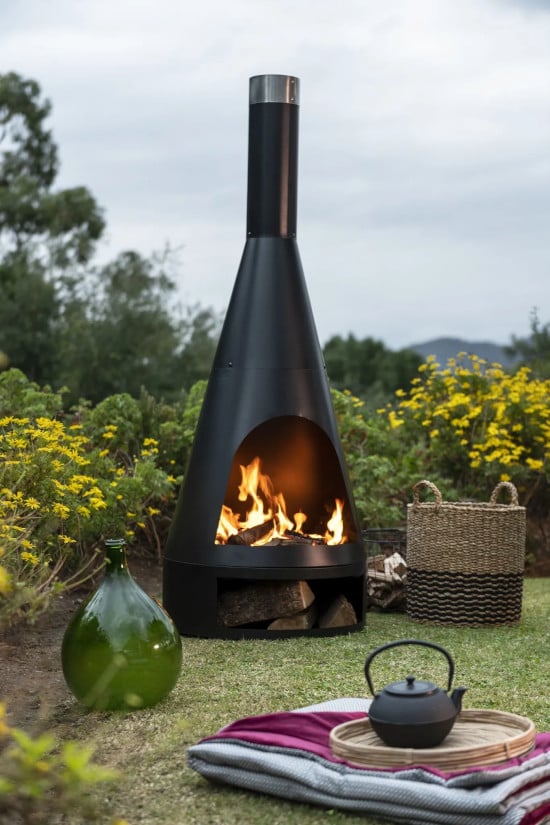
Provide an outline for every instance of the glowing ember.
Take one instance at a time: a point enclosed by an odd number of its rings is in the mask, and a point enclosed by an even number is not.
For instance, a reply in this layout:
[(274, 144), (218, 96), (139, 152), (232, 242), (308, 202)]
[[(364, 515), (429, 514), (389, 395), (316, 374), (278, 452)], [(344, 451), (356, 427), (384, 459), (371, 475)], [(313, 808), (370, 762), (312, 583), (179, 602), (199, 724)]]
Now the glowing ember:
[(251, 502), (244, 518), (224, 504), (221, 513), (216, 538), (216, 544), (227, 544), (231, 536), (235, 536), (243, 531), (257, 528), (254, 539), (248, 543), (252, 546), (263, 545), (278, 539), (283, 539), (297, 535), (306, 539), (329, 545), (343, 544), (348, 540), (344, 533), (343, 512), (344, 502), (336, 498), (333, 513), (328, 520), (324, 536), (305, 532), (303, 528), (308, 516), (300, 511), (293, 514), (292, 518), (288, 517), (284, 495), (275, 491), (270, 477), (262, 472), (260, 459), (256, 456), (248, 466), (240, 465), (241, 473), (241, 482), (238, 489), (238, 499), (242, 502)]

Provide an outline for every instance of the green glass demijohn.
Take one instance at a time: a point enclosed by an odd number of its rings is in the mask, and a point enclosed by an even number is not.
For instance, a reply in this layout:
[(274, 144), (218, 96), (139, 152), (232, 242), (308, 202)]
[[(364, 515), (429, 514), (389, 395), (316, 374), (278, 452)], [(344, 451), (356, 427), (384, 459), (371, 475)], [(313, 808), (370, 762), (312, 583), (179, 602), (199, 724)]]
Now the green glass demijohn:
[(124, 539), (106, 540), (106, 565), (104, 579), (97, 589), (81, 606), (71, 620), (64, 634), (61, 653), (63, 672), (68, 686), (75, 697), (88, 707), (99, 710), (128, 710), (154, 705), (166, 696), (174, 687), (181, 669), (182, 651), (179, 632), (167, 612), (138, 586), (128, 570)]

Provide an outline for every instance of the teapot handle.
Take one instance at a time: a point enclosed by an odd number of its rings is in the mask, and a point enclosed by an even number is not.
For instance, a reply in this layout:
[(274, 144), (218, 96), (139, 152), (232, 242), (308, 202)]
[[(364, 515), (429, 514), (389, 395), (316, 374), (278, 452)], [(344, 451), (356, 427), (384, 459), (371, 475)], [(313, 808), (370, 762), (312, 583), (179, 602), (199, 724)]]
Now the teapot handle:
[(370, 675), (370, 665), (375, 656), (383, 651), (397, 646), (406, 645), (417, 645), (432, 648), (442, 653), (447, 659), (449, 666), (449, 674), (447, 692), (451, 690), (455, 667), (454, 662), (449, 652), (442, 646), (426, 641), (410, 639), (405, 639), (392, 642), (380, 646), (370, 653), (365, 664), (365, 677), (372, 695), (376, 695)]

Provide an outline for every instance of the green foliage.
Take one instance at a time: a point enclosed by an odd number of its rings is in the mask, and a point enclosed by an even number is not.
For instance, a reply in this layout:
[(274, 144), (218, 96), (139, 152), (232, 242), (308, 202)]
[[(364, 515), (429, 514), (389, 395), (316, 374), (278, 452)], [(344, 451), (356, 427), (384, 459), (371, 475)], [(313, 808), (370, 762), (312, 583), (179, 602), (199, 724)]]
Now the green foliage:
[(127, 393), (122, 393), (107, 397), (93, 408), (85, 408), (79, 416), (84, 430), (94, 447), (108, 447), (110, 453), (114, 454), (118, 451), (122, 451), (130, 456), (138, 450), (143, 437), (142, 415), (139, 402)]
[(49, 386), (41, 387), (18, 370), (13, 368), (0, 373), (0, 416), (14, 416), (35, 418), (41, 416), (55, 417), (63, 408), (63, 390), (54, 393)]
[(93, 761), (94, 748), (70, 740), (60, 744), (51, 732), (33, 738), (18, 728), (8, 726), (5, 721), (5, 705), (0, 702), (0, 738), (9, 741), (0, 758), (0, 814), (13, 820), (19, 817), (25, 822), (48, 823), (54, 815), (64, 812), (87, 812), (90, 808), (90, 792), (97, 784), (113, 782), (118, 776), (117, 772), (102, 766)]
[(338, 424), (340, 437), (354, 495), (357, 512), (363, 528), (404, 526), (406, 516), (406, 505), (410, 498), (410, 490), (415, 481), (423, 477), (426, 472), (430, 472), (430, 477), (445, 490), (450, 484), (430, 467), (430, 455), (420, 441), (403, 437), (403, 433), (392, 431), (383, 417), (371, 410), (364, 402), (347, 391), (341, 392), (333, 389), (331, 393)]
[(531, 315), (531, 334), (528, 338), (523, 339), (512, 336), (512, 344), (505, 348), (506, 354), (517, 359), (520, 366), (529, 366), (535, 378), (550, 379), (550, 323), (541, 325), (536, 309)]
[(342, 391), (347, 389), (355, 395), (365, 399), (371, 407), (378, 405), (397, 389), (408, 387), (422, 360), (417, 354), (409, 350), (392, 351), (387, 349), (383, 342), (370, 338), (358, 340), (351, 334), (345, 339), (339, 336), (332, 337), (325, 345), (323, 351), (328, 375), (332, 386)]
[(46, 375), (50, 376), (55, 372), (58, 356), (58, 346), (57, 327), (59, 321), (60, 309), (55, 285), (45, 278), (44, 268), (41, 262), (33, 258), (28, 251), (22, 250), (6, 253), (0, 261), (0, 287), (2, 298), (0, 305), (0, 346), (8, 362), (25, 370), (30, 378), (39, 379)]

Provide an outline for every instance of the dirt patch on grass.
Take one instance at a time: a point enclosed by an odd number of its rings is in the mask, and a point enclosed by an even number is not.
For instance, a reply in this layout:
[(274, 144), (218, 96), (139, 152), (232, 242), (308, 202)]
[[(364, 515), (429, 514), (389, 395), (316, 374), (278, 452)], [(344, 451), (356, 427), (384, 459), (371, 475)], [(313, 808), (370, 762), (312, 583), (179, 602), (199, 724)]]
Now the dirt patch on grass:
[[(29, 733), (36, 733), (49, 727), (52, 719), (58, 719), (65, 703), (72, 699), (63, 677), (61, 665), (61, 644), (66, 627), (77, 608), (87, 596), (90, 591), (77, 591), (58, 598), (47, 612), (38, 618), (35, 624), (30, 626), (20, 625), (0, 635), (0, 700), (7, 703), (7, 722), (14, 726), (21, 727)], [(129, 567), (136, 581), (151, 596), (161, 599), (161, 566), (155, 559), (137, 556), (129, 558)]]

